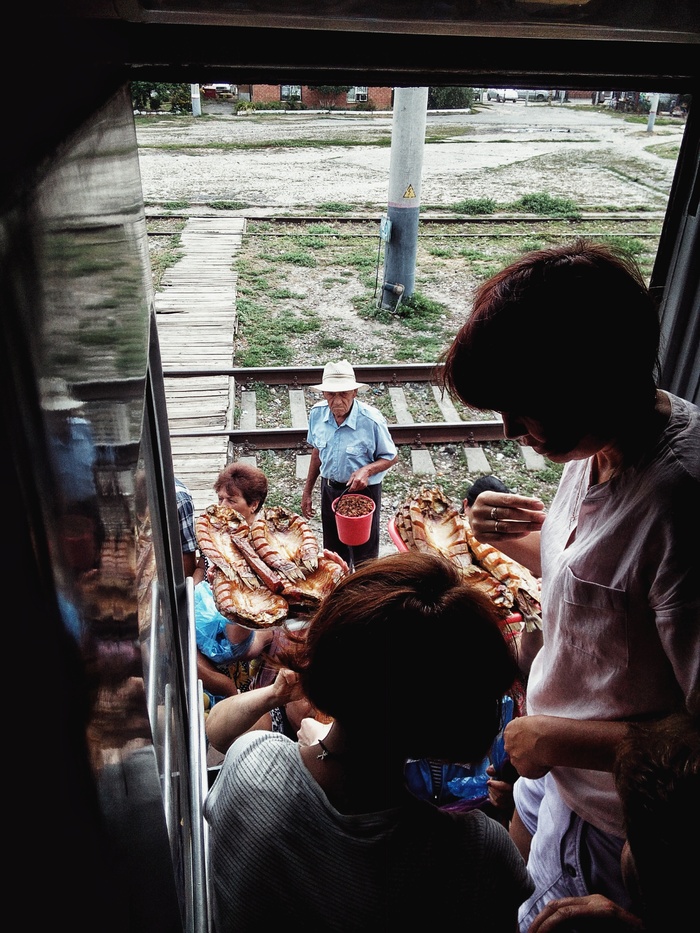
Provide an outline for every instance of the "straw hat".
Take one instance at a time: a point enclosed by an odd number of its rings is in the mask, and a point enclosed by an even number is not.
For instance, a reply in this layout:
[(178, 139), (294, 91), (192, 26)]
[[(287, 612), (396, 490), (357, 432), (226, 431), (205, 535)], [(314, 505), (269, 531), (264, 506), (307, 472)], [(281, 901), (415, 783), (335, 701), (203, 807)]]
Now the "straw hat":
[(68, 387), (66, 380), (58, 377), (54, 378), (45, 378), (40, 380), (40, 384), (42, 400), (41, 403), (45, 411), (67, 411), (83, 407), (84, 402), (71, 396)]
[(343, 392), (356, 389), (360, 391), (365, 391), (369, 386), (365, 383), (358, 383), (355, 378), (354, 369), (347, 360), (341, 360), (336, 362), (330, 362), (324, 367), (322, 383), (311, 387), (319, 392)]

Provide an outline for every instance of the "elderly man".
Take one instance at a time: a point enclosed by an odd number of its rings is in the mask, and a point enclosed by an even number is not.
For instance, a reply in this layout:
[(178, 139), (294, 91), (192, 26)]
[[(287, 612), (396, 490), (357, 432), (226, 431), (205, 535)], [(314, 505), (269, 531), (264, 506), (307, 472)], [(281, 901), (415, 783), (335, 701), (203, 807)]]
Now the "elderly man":
[[(379, 410), (359, 400), (356, 395), (369, 387), (365, 384), (356, 382), (354, 368), (345, 360), (329, 363), (324, 367), (322, 383), (312, 387), (323, 393), (324, 401), (317, 404), (310, 410), (307, 442), (313, 447), (309, 470), (302, 496), (302, 513), (307, 519), (313, 515), (312, 494), (317, 478), (321, 475), (321, 512), (324, 547), (337, 553), (351, 565), (378, 556), (382, 480), (385, 473), (398, 459), (396, 447), (391, 437), (386, 420)], [(347, 487), (349, 491), (369, 496), (375, 503), (370, 538), (366, 544), (354, 546), (353, 552), (339, 540), (332, 503)]]

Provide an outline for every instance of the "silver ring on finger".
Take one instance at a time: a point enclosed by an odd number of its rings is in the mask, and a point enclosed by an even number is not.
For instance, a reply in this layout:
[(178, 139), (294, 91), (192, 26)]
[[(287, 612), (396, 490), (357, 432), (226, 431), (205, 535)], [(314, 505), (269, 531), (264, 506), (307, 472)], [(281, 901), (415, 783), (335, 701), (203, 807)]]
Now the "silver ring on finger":
[(494, 533), (496, 534), (500, 534), (499, 525), (499, 521), (496, 520), (494, 526)]
[(497, 507), (493, 507), (491, 511), (491, 516), (490, 516), (493, 521), (497, 522)]

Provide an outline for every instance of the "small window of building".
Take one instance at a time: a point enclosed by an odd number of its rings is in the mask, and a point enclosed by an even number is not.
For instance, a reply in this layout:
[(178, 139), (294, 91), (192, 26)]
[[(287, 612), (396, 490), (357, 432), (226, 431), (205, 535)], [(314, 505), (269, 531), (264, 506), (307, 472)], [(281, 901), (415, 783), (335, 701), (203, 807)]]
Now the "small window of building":
[(368, 96), (368, 87), (363, 87), (358, 86), (350, 88), (347, 94), (347, 103), (367, 102)]
[(283, 85), (280, 88), (280, 99), (283, 101), (301, 101), (301, 86)]

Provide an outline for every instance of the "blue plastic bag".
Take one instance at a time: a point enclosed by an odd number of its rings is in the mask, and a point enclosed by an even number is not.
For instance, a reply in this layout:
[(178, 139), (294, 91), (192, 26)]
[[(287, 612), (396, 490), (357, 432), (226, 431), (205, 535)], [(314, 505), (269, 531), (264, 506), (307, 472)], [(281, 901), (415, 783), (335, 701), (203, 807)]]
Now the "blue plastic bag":
[[(482, 806), (488, 799), (488, 779), (487, 768), (492, 763), (498, 772), (508, 758), (505, 750), (503, 734), (506, 725), (513, 717), (514, 704), (511, 696), (505, 696), (502, 701), (501, 728), (493, 743), (488, 756), (480, 764), (470, 765), (447, 763), (436, 766), (425, 759), (409, 760), (405, 766), (405, 776), (408, 788), (415, 796), (432, 802), (441, 807), (447, 807), (459, 804), (460, 809), (473, 809)], [(439, 782), (434, 781), (436, 773), (440, 774)]]
[(211, 587), (207, 581), (203, 581), (194, 588), (194, 603), (196, 636), (197, 646), (201, 652), (215, 664), (226, 666), (231, 664), (235, 661), (236, 648), (231, 644), (226, 636), (226, 626), (230, 622), (217, 610)]

